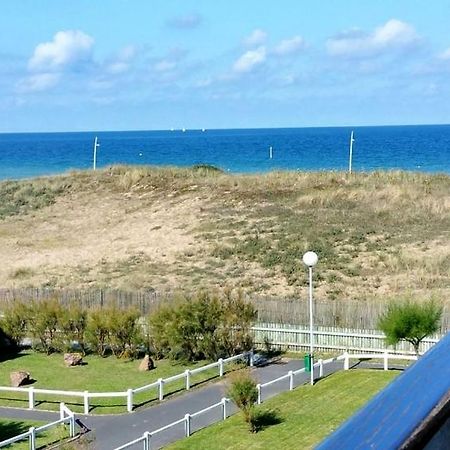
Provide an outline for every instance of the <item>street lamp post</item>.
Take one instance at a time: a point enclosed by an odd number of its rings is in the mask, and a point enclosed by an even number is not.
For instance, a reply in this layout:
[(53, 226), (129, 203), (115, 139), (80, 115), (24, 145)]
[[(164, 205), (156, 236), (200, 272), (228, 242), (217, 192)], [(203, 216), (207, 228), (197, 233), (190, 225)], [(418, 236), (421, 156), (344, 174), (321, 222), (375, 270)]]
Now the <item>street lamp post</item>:
[(316, 253), (311, 251), (307, 251), (303, 256), (303, 260), (304, 264), (308, 267), (309, 271), (309, 304), (310, 326), (310, 356), (309, 354), (310, 362), (310, 371), (311, 377), (310, 382), (312, 386), (314, 383), (314, 361), (313, 357), (314, 347), (313, 322), (313, 286), (312, 282), (313, 268), (318, 262), (318, 257)]

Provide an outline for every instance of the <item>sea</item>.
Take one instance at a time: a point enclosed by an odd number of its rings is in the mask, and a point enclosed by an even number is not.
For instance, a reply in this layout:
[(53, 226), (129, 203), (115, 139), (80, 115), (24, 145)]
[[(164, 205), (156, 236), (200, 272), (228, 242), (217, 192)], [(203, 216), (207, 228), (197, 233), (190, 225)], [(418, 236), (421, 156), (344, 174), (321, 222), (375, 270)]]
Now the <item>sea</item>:
[(0, 133), (0, 180), (18, 179), (57, 174), (76, 169), (89, 169), (93, 167), (94, 138), (98, 137), (98, 143), (96, 164), (98, 168), (121, 164), (164, 166), (191, 166), (199, 164), (210, 164), (230, 173), (259, 173), (276, 170), (315, 171), (348, 170), (351, 132), (355, 132), (352, 150), (352, 170), (360, 172), (379, 170), (402, 170), (450, 174), (450, 125), (334, 127), (312, 128), (242, 129), (198, 129), (155, 131), (142, 131), (31, 133)]

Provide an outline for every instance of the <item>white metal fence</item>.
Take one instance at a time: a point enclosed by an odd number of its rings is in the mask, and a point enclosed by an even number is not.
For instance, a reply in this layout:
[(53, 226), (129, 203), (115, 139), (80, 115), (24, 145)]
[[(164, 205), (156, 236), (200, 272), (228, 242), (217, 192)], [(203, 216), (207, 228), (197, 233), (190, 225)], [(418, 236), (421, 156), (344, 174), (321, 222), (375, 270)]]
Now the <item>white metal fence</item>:
[[(414, 353), (411, 344), (405, 342), (401, 342), (394, 347), (386, 345), (385, 336), (381, 331), (375, 330), (366, 330), (346, 328), (327, 327), (317, 326), (314, 331), (314, 347), (318, 350), (347, 350), (365, 352), (382, 352), (388, 349), (390, 353)], [(302, 326), (271, 323), (259, 323), (252, 328), (255, 343), (258, 347), (263, 346), (265, 342), (275, 347), (284, 349), (297, 350), (309, 347), (309, 328)], [(436, 335), (423, 340), (420, 346), (419, 351), (423, 353), (433, 346), (442, 336)]]
[(41, 447), (41, 445), (37, 445), (36, 441), (39, 434), (51, 428), (64, 424), (69, 424), (69, 437), (75, 437), (75, 417), (72, 411), (63, 404), (65, 403), (60, 403), (60, 419), (56, 421), (43, 425), (39, 427), (30, 427), (28, 431), (26, 432), (0, 442), (0, 448), (6, 447), (14, 443), (25, 440), (28, 440), (29, 444), (29, 450), (35, 450)]
[[(194, 413), (188, 414), (178, 420), (151, 432), (146, 432), (140, 437), (124, 444), (113, 450), (123, 450), (128, 449), (138, 444), (142, 444), (142, 450), (152, 450), (153, 437), (169, 429), (176, 427), (180, 425), (184, 425), (184, 436), (189, 437), (192, 433), (191, 422), (193, 418), (217, 408), (220, 408), (222, 412), (221, 419), (225, 421), (228, 415), (227, 405), (231, 400), (227, 398), (222, 398), (221, 401)], [(319, 372), (312, 375), (316, 380), (322, 378), (324, 374), (324, 367), (329, 364), (343, 360), (343, 370), (349, 370), (351, 359), (382, 359), (384, 370), (389, 370), (389, 360), (416, 360), (418, 357), (407, 354), (391, 354), (386, 351), (382, 353), (368, 353), (352, 354), (346, 352), (336, 357), (324, 360), (319, 359), (312, 367), (313, 372), (317, 371)], [(289, 381), (283, 390), (288, 390), (292, 391), (295, 387), (301, 384), (303, 380), (296, 379), (297, 376), (305, 372), (306, 368), (302, 368), (295, 371), (289, 371), (285, 375), (261, 384), (257, 384), (258, 396), (257, 403), (261, 404), (264, 400), (263, 390), (274, 384), (285, 381)]]
[(181, 373), (167, 378), (160, 378), (156, 381), (147, 385), (136, 388), (130, 388), (122, 392), (104, 392), (98, 393), (86, 391), (71, 391), (43, 389), (31, 387), (6, 387), (0, 386), (0, 391), (13, 392), (21, 392), (27, 394), (28, 398), (28, 409), (33, 410), (36, 405), (36, 396), (40, 394), (71, 397), (78, 397), (83, 399), (83, 404), (84, 414), (88, 415), (90, 411), (90, 399), (97, 398), (108, 398), (121, 397), (126, 399), (127, 411), (132, 413), (134, 405), (134, 394), (157, 389), (157, 398), (161, 401), (164, 397), (164, 386), (172, 382), (183, 379), (185, 380), (184, 387), (188, 391), (191, 387), (191, 376), (213, 368), (218, 368), (218, 376), (221, 377), (225, 374), (225, 365), (240, 360), (248, 362), (253, 365), (253, 356), (252, 352), (246, 352), (241, 354), (224, 359), (220, 358), (218, 361), (193, 369), (188, 369)]

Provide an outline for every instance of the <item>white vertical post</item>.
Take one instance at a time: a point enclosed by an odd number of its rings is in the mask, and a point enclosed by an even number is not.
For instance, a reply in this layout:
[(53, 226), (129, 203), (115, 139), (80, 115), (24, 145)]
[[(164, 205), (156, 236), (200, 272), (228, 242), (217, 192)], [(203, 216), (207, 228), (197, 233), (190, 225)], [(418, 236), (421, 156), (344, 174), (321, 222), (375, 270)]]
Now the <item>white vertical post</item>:
[(221, 401), (222, 403), (222, 417), (224, 421), (227, 417), (227, 409), (226, 411), (227, 398), (223, 397)]
[(313, 284), (312, 286), (313, 271), (312, 266), (309, 266), (309, 303), (310, 325), (310, 364), (311, 368), (310, 377), (310, 384), (313, 385), (314, 383), (314, 361), (313, 357), (314, 347), (313, 319)]
[(71, 414), (70, 419), (69, 426), (69, 430), (70, 436), (72, 439), (75, 435), (75, 418), (74, 414)]
[(84, 391), (84, 414), (87, 415), (89, 414), (89, 395), (88, 391)]
[(190, 388), (190, 371), (188, 368), (185, 372), (185, 378), (186, 376), (185, 385), (186, 390), (189, 390)]
[(218, 359), (219, 369), (219, 376), (222, 377), (223, 377), (224, 373), (223, 359), (221, 358)]
[(383, 356), (384, 364), (384, 370), (387, 371), (388, 369), (388, 355), (387, 351), (385, 351)]
[(97, 148), (101, 145), (98, 142), (98, 137), (96, 136), (94, 141), (93, 158), (93, 170), (96, 170), (97, 152)]
[(29, 430), (30, 435), (29, 436), (29, 440), (30, 450), (35, 450), (36, 448), (36, 442), (35, 427), (30, 427)]
[(251, 351), (250, 349), (249, 356), (249, 366), (252, 367), (254, 366), (254, 353), (253, 348)]
[(344, 354), (344, 370), (349, 370), (349, 356), (347, 351), (345, 351)]
[(29, 409), (32, 410), (34, 409), (34, 387), (29, 387), (28, 390)]
[(291, 369), (288, 373), (289, 375), (289, 390), (292, 391), (294, 386), (293, 387), (294, 381), (293, 376), (293, 372)]
[(323, 376), (323, 360), (321, 359), (318, 360), (319, 366), (319, 378), (322, 378)]
[(189, 437), (191, 433), (190, 432), (190, 424), (191, 416), (190, 414), (186, 414), (185, 417), (185, 436), (188, 437)]
[(354, 133), (352, 130), (350, 140), (349, 160), (349, 173), (352, 173), (352, 162), (353, 146), (354, 140), (355, 142), (353, 135), (354, 137)]
[(127, 412), (131, 413), (133, 410), (133, 391), (131, 388), (127, 390)]
[(258, 394), (257, 403), (258, 405), (261, 404), (261, 384), (257, 384), (257, 390)]
[(164, 397), (163, 386), (164, 383), (162, 378), (160, 378), (156, 381), (158, 381), (159, 399), (161, 401), (162, 401)]
[(63, 411), (64, 403), (62, 402), (60, 402), (60, 419), (61, 421), (64, 417), (64, 409)]
[(151, 436), (150, 432), (146, 431), (145, 433), (144, 431), (144, 439), (145, 437), (144, 444), (144, 450), (151, 450)]

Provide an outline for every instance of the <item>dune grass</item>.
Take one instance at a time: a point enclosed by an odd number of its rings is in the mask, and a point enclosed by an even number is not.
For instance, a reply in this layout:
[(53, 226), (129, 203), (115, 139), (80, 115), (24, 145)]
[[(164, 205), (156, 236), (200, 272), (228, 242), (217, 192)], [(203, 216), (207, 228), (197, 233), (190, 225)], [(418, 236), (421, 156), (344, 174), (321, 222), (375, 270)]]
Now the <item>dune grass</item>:
[[(0, 183), (0, 193), (4, 199), (0, 213), (0, 245), (13, 255), (14, 265), (8, 270), (0, 270), (0, 284), (5, 287), (34, 286), (84, 288), (105, 286), (127, 290), (150, 288), (158, 290), (193, 289), (200, 287), (239, 287), (247, 292), (282, 297), (299, 296), (306, 291), (306, 279), (301, 257), (305, 250), (313, 249), (319, 254), (320, 270), (316, 270), (316, 287), (319, 298), (334, 300), (344, 298), (363, 300), (381, 298), (407, 291), (447, 298), (450, 291), (450, 176), (396, 171), (347, 174), (343, 172), (274, 172), (255, 175), (229, 175), (206, 167), (192, 168), (115, 166), (105, 170), (75, 172), (55, 177)], [(35, 224), (47, 225), (33, 236)], [(79, 239), (87, 235), (96, 237), (91, 239)], [(69, 221), (67, 211), (74, 213)], [(91, 220), (100, 214), (102, 220)]]
[(397, 371), (358, 370), (338, 372), (318, 382), (315, 386), (305, 385), (297, 388), (291, 392), (286, 392), (264, 402), (258, 409), (262, 418), (260, 431), (255, 434), (250, 432), (240, 412), (226, 420), (194, 433), (191, 437), (182, 440), (168, 447), (173, 450), (205, 449), (214, 450), (267, 449), (312, 448), (334, 430), (398, 375)]
[[(0, 362), (0, 386), (10, 386), (9, 375), (11, 371), (20, 370), (30, 372), (31, 377), (37, 381), (31, 385), (35, 388), (98, 392), (123, 392), (130, 388), (134, 388), (150, 384), (160, 378), (164, 378), (181, 373), (187, 368), (200, 367), (208, 362), (189, 363), (185, 364), (175, 363), (169, 360), (155, 360), (156, 368), (148, 372), (142, 372), (138, 371), (139, 361), (123, 361), (112, 356), (104, 358), (93, 355), (89, 355), (84, 358), (86, 365), (68, 368), (64, 366), (62, 354), (53, 354), (48, 356), (30, 351), (19, 353), (15, 358)], [(35, 396), (37, 409), (58, 410), (60, 400), (75, 412), (83, 412), (83, 398), (39, 394)], [(90, 399), (91, 412), (95, 414), (122, 413), (126, 412), (126, 397), (121, 398), (100, 398)], [(26, 393), (16, 393), (0, 391), (0, 406), (28, 407), (28, 397)], [(158, 397), (157, 387), (148, 391), (134, 395), (134, 407), (157, 401)], [(203, 372), (191, 376), (191, 385), (195, 385), (209, 380), (219, 375), (217, 369), (209, 369)], [(184, 389), (184, 378), (164, 386), (164, 394), (169, 395)], [(230, 370), (231, 366), (227, 365), (225, 369)]]

